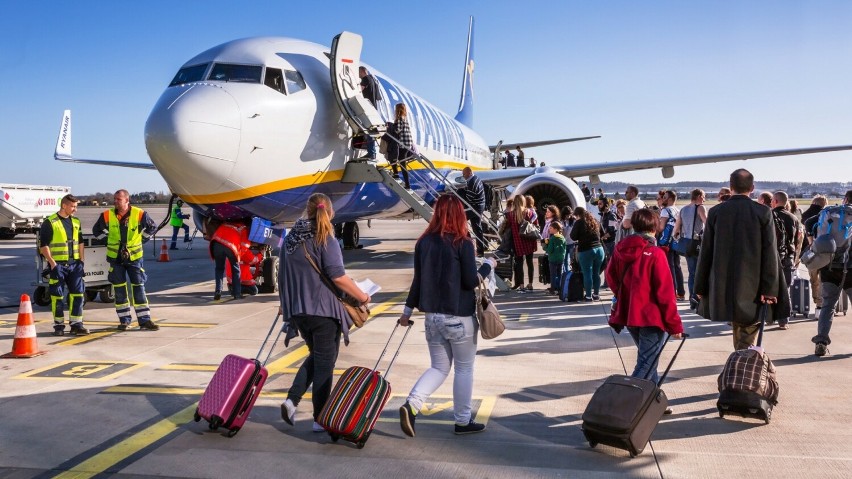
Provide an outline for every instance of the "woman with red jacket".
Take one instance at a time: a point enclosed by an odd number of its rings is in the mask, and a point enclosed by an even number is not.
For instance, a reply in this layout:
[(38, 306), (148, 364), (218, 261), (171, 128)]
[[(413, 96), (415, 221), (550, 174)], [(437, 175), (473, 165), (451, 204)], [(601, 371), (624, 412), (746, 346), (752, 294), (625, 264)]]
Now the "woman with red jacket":
[(609, 325), (619, 333), (626, 326), (638, 348), (637, 361), (632, 376), (657, 381), (657, 355), (663, 344), (666, 332), (677, 338), (682, 338), (683, 326), (677, 309), (671, 272), (665, 252), (657, 246), (654, 237), (658, 222), (656, 213), (649, 209), (642, 208), (634, 212), (630, 220), (636, 234), (630, 235), (617, 244), (612, 258), (605, 272), (607, 281), (615, 295), (609, 321)]

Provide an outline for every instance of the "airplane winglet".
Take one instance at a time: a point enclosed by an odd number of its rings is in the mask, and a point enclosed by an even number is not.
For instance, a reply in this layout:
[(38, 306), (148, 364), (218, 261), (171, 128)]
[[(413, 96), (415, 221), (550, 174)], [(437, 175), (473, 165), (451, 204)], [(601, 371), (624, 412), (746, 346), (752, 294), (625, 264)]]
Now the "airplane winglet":
[(73, 161), (73, 158), (71, 154), (71, 110), (65, 110), (62, 118), (54, 154), (54, 159), (61, 161)]
[(85, 159), (73, 158), (71, 151), (71, 111), (65, 109), (59, 131), (54, 154), (54, 159), (58, 161), (76, 163), (95, 164), (107, 166), (114, 166), (153, 170), (156, 169), (152, 163), (115, 161), (109, 160)]

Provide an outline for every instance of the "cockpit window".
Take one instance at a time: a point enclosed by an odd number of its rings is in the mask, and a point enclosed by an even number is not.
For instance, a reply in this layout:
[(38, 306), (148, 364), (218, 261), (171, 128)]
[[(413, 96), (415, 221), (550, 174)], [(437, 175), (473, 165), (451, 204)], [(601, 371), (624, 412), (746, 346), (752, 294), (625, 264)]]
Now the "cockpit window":
[(301, 74), (297, 71), (284, 70), (285, 75), (287, 90), (290, 94), (300, 91), (305, 90), (306, 86), (305, 82)]
[(264, 83), (267, 86), (283, 94), (287, 94), (286, 93), (282, 71), (280, 69), (272, 68), (267, 68)]
[(207, 80), (217, 81), (255, 83), (260, 83), (263, 69), (260, 65), (244, 65), (220, 63), (216, 63), (213, 68)]
[(204, 73), (209, 65), (209, 63), (185, 67), (179, 70), (179, 71), (168, 86), (173, 86), (202, 80)]

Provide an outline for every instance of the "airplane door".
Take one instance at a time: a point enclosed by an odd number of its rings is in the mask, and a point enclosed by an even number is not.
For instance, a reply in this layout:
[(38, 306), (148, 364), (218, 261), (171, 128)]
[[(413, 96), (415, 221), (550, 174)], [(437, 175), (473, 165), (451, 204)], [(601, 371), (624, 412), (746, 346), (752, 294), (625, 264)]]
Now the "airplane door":
[(384, 132), (385, 125), (375, 107), (361, 94), (358, 70), (363, 42), (361, 35), (345, 31), (333, 38), (330, 55), (330, 70), (333, 96), (345, 119), (355, 131), (368, 131), (376, 137)]

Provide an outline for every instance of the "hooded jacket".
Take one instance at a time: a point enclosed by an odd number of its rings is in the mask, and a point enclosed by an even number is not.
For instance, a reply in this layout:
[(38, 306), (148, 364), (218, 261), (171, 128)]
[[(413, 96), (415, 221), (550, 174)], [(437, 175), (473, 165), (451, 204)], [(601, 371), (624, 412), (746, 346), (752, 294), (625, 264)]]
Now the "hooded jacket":
[(616, 296), (609, 322), (610, 326), (619, 331), (625, 326), (644, 327), (657, 327), (671, 334), (683, 333), (682, 321), (677, 311), (673, 281), (665, 252), (653, 244), (653, 239), (639, 234), (628, 236), (617, 244), (605, 273), (607, 282)]

